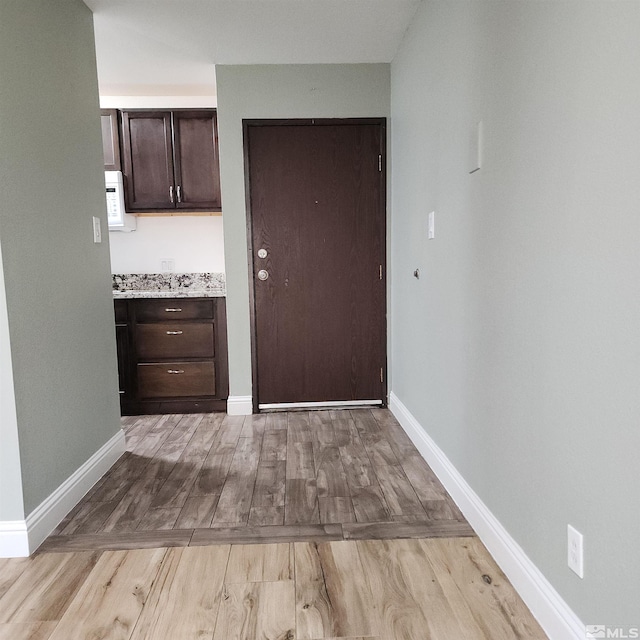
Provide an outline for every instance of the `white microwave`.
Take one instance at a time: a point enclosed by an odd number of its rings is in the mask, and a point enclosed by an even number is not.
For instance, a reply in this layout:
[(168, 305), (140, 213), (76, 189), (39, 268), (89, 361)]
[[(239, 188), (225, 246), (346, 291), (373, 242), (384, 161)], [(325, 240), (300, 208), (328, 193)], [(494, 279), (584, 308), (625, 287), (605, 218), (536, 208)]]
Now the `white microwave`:
[(137, 221), (135, 216), (130, 214), (125, 213), (124, 196), (123, 176), (121, 171), (105, 171), (106, 201), (107, 205), (108, 223), (109, 231), (131, 231), (135, 230)]

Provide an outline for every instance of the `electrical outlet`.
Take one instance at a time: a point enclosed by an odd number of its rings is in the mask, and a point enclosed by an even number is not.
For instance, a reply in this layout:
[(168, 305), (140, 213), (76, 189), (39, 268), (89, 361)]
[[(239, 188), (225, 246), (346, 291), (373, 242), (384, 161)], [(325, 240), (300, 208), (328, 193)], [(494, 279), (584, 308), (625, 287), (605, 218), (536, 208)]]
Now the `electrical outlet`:
[(161, 272), (165, 273), (169, 272), (173, 272), (175, 268), (175, 263), (174, 259), (170, 259), (166, 258), (168, 259), (161, 259)]
[(569, 524), (567, 529), (568, 543), (568, 567), (577, 574), (580, 578), (584, 578), (584, 550), (583, 546), (584, 544), (583, 535), (570, 525)]

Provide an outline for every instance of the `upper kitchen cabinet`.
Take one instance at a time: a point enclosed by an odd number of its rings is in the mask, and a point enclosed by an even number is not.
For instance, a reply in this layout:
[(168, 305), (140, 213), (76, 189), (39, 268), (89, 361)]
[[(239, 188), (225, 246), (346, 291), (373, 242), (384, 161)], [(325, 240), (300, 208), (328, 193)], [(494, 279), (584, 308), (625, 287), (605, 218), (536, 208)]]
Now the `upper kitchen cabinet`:
[(125, 194), (125, 206), (127, 211), (138, 211), (175, 208), (176, 190), (174, 178), (171, 121), (171, 113), (167, 111), (122, 111)]
[(119, 139), (118, 112), (116, 109), (103, 109), (101, 112), (101, 119), (104, 161), (104, 171), (122, 171)]
[(173, 116), (174, 170), (176, 185), (176, 206), (180, 209), (221, 209), (221, 204), (216, 111), (174, 111)]
[(129, 212), (163, 210), (198, 210), (219, 211), (221, 207), (216, 112), (211, 110), (160, 111), (148, 110), (144, 111), (122, 111), (122, 120), (126, 207)]

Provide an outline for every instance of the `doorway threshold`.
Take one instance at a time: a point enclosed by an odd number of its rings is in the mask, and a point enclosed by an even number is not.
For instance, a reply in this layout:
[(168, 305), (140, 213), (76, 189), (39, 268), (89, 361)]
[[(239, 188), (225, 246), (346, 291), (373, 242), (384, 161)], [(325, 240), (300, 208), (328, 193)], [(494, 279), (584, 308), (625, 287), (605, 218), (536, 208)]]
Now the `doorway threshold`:
[(282, 403), (262, 403), (258, 405), (258, 409), (262, 411), (289, 411), (299, 409), (305, 410), (312, 409), (332, 409), (365, 407), (378, 406), (384, 406), (383, 400), (378, 399), (376, 400), (362, 400), (340, 401), (304, 402)]

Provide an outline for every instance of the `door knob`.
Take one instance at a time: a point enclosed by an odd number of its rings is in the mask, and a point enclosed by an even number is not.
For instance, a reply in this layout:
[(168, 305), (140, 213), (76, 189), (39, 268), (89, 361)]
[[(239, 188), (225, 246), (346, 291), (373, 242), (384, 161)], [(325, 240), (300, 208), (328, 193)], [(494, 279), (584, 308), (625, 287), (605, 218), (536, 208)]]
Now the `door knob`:
[(259, 271), (257, 275), (259, 280), (264, 281), (268, 279), (269, 275), (267, 271), (263, 269)]

